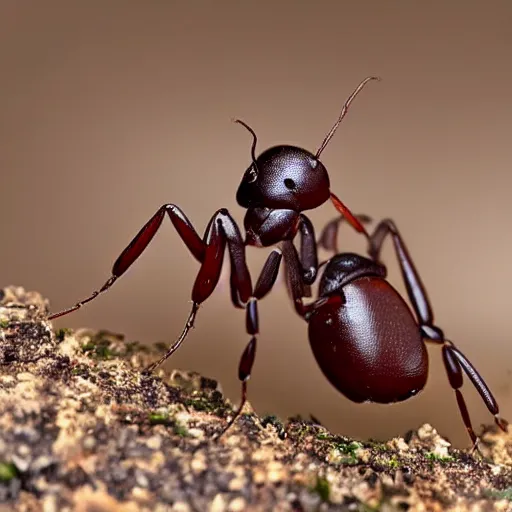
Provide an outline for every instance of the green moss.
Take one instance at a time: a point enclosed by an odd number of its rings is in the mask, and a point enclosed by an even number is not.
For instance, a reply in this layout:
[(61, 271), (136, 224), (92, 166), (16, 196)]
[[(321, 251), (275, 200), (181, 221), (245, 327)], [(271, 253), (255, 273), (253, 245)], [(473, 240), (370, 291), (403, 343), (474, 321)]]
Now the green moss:
[(157, 410), (159, 411), (154, 411), (149, 414), (148, 418), (151, 425), (160, 425), (171, 426), (175, 434), (181, 437), (188, 437), (189, 433), (187, 427), (171, 417), (167, 411), (163, 410)]
[(15, 478), (18, 474), (18, 470), (14, 463), (10, 462), (0, 462), (0, 482), (8, 482)]
[(148, 353), (150, 352), (150, 348), (146, 345), (139, 343), (141, 342), (135, 341), (131, 341), (133, 342), (127, 342), (125, 345), (125, 352), (124, 357), (128, 357), (134, 354), (142, 352), (144, 353)]
[(317, 440), (327, 441), (331, 447), (331, 451), (330, 458), (340, 463), (347, 465), (356, 465), (359, 461), (356, 453), (359, 449), (363, 448), (363, 444), (356, 441), (344, 440), (341, 438), (333, 436), (325, 432), (321, 432), (316, 435)]
[(354, 441), (350, 442), (336, 442), (332, 443), (332, 448), (329, 459), (330, 458), (332, 462), (336, 463), (350, 466), (355, 465), (359, 463), (359, 459), (356, 453), (358, 449), (362, 448), (362, 444)]
[(184, 400), (184, 405), (192, 408), (197, 411), (204, 412), (217, 413), (219, 409), (224, 406), (223, 402), (216, 399), (213, 395), (210, 400), (207, 396), (198, 396), (196, 397), (190, 397)]
[(175, 421), (173, 427), (174, 433), (179, 436), (182, 437), (188, 437), (189, 433), (187, 428), (179, 422)]
[(328, 441), (332, 443), (333, 447), (340, 451), (341, 453), (351, 455), (355, 455), (355, 453), (358, 449), (363, 448), (363, 444), (356, 441), (345, 441), (330, 434), (323, 432), (316, 434), (316, 438), (319, 440), (324, 440)]
[(8, 327), (10, 323), (9, 320), (5, 319), (0, 321), (0, 328), (4, 329)]
[(297, 437), (298, 441), (301, 441), (306, 435), (310, 433), (310, 426), (306, 424), (302, 424), (297, 434)]
[(56, 339), (61, 342), (65, 339), (65, 337), (71, 334), (72, 334), (73, 330), (69, 328), (60, 328), (62, 329), (58, 329), (55, 333)]
[(363, 446), (361, 443), (354, 441), (348, 443), (344, 442), (339, 442), (335, 443), (335, 446), (341, 453), (346, 454), (353, 456), (355, 456), (355, 454), (357, 450), (362, 448)]
[(400, 465), (400, 464), (395, 454), (387, 461), (388, 466), (392, 469), (397, 469)]
[(389, 452), (391, 449), (389, 446), (384, 443), (373, 440), (370, 440), (366, 443), (365, 443), (367, 447), (375, 451), (383, 453)]
[(95, 352), (95, 356), (100, 359), (110, 359), (117, 356), (116, 355), (116, 354), (107, 346), (103, 345), (101, 346), (97, 346)]
[(511, 501), (512, 501), (512, 487), (508, 487), (508, 488), (501, 490), (492, 489), (488, 489), (484, 490), (484, 494), (486, 497), (498, 499), (505, 499)]
[(268, 424), (272, 425), (279, 431), (283, 430), (284, 429), (284, 425), (282, 421), (276, 416), (274, 415), (265, 415), (262, 420), (262, 425), (265, 429)]
[(107, 360), (112, 359), (121, 355), (117, 353), (110, 348), (110, 341), (105, 339), (104, 340), (94, 341), (92, 340), (86, 343), (82, 347), (83, 353), (87, 353), (93, 358), (103, 360)]
[(436, 462), (443, 463), (448, 463), (452, 462), (456, 460), (454, 457), (450, 456), (445, 457), (441, 456), (438, 455), (432, 452), (429, 452), (425, 454), (425, 458), (431, 462), (432, 463)]
[(324, 502), (329, 501), (330, 495), (330, 485), (326, 478), (318, 476), (317, 477), (315, 485), (312, 490), (317, 493)]
[(88, 367), (84, 365), (77, 365), (71, 369), (71, 375), (75, 376), (88, 377), (89, 375), (89, 371), (90, 371)]
[(184, 401), (184, 404), (189, 407), (191, 407), (198, 411), (206, 412), (210, 412), (212, 411), (212, 407), (210, 405), (207, 401), (200, 398), (196, 399), (189, 398)]
[(167, 425), (171, 422), (169, 420), (169, 416), (168, 412), (154, 411), (149, 414), (149, 420), (150, 424), (155, 425), (160, 424)]
[(380, 506), (378, 506), (374, 507), (363, 503), (359, 503), (358, 506), (357, 511), (360, 512), (377, 512), (380, 510)]
[(86, 343), (82, 345), (82, 350), (87, 353), (92, 357), (98, 359), (112, 359), (118, 357), (128, 357), (139, 352), (148, 352), (151, 350), (146, 346), (137, 341), (128, 342), (124, 343), (124, 336), (120, 334), (114, 333), (107, 331), (99, 331)]

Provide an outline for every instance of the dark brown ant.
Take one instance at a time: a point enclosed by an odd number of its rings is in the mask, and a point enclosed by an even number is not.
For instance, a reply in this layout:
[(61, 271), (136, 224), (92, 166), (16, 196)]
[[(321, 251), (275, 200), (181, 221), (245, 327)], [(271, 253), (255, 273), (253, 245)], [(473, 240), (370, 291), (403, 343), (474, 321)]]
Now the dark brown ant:
[[(328, 224), (322, 233), (318, 245), (336, 254), (325, 262), (325, 268), (319, 282), (318, 299), (306, 305), (303, 301), (306, 294), (300, 261), (296, 248), (290, 240), (282, 243), (288, 288), (298, 314), (307, 321), (310, 345), (318, 365), (331, 384), (350, 400), (357, 403), (368, 402), (387, 404), (406, 400), (420, 392), (426, 384), (429, 366), (425, 341), (441, 345), (444, 364), (450, 384), (454, 391), (463, 421), (475, 448), (478, 443), (461, 390), (464, 371), (479, 393), (488, 409), (494, 416), (496, 424), (506, 433), (508, 422), (499, 416), (499, 407), (489, 388), (473, 365), (453, 343), (445, 338), (443, 331), (434, 324), (433, 312), (424, 286), (396, 225), (389, 219), (381, 221), (369, 238), (368, 258), (352, 253), (339, 253), (336, 242), (338, 226), (342, 218), (337, 218)], [(383, 241), (391, 236), (407, 292), (416, 317), (402, 297), (386, 279), (387, 269), (379, 260)], [(363, 222), (369, 222), (369, 217), (362, 215), (357, 218)]]
[[(200, 266), (192, 291), (192, 309), (182, 333), (162, 358), (149, 366), (146, 371), (151, 372), (168, 358), (182, 343), (193, 326), (199, 306), (212, 294), (219, 280), (226, 246), (229, 253), (231, 266), (230, 281), (231, 298), (235, 308), (246, 308), (246, 329), (251, 338), (239, 361), (239, 378), (242, 383), (242, 399), (237, 411), (222, 433), (226, 431), (240, 415), (247, 398), (247, 384), (255, 358), (258, 329), (257, 301), (270, 292), (276, 280), (283, 254), (288, 285), (297, 312), (308, 322), (310, 343), (317, 362), (328, 379), (337, 389), (354, 402), (390, 403), (405, 400), (423, 390), (428, 376), (428, 359), (424, 340), (442, 345), (444, 363), (466, 427), (475, 446), (477, 441), (460, 388), (463, 369), (479, 392), (499, 427), (506, 431), (506, 421), (500, 417), (497, 403), (483, 380), (473, 366), (433, 322), (433, 314), (424, 288), (397, 229), (391, 220), (382, 221), (370, 237), (362, 223), (369, 220), (364, 216), (357, 217), (331, 192), (327, 171), (319, 158), (340, 124), (355, 97), (369, 81), (378, 77), (367, 77), (345, 102), (338, 119), (315, 154), (298, 147), (282, 145), (268, 149), (255, 158), (257, 136), (247, 124), (237, 119), (253, 136), (252, 163), (246, 171), (237, 192), (237, 203), (247, 209), (244, 221), (245, 241), (227, 209), (220, 209), (212, 217), (201, 239), (181, 209), (173, 204), (164, 204), (142, 228), (114, 263), (111, 276), (101, 288), (71, 307), (47, 317), (51, 320), (75, 311), (108, 289), (137, 259), (151, 242), (167, 213), (178, 233)], [(340, 217), (328, 225), (317, 244), (312, 223), (302, 212), (319, 207), (329, 199), (354, 229), (368, 237), (370, 259), (351, 253), (340, 254), (335, 244)], [(404, 300), (386, 280), (386, 268), (379, 261), (380, 247), (389, 233), (392, 237), (409, 296), (417, 317), (417, 322)], [(267, 259), (254, 288), (246, 263), (245, 246), (268, 247), (279, 243), (283, 249), (274, 249)], [(317, 246), (339, 253), (327, 261), (319, 286), (319, 298), (307, 306), (303, 301), (317, 277), (319, 268)], [(298, 233), (301, 239), (300, 256), (293, 243)]]
[(55, 319), (75, 311), (109, 289), (131, 266), (148, 246), (160, 227), (164, 218), (167, 214), (181, 238), (200, 266), (192, 291), (192, 308), (182, 334), (162, 358), (149, 366), (145, 371), (151, 372), (164, 362), (180, 345), (193, 325), (199, 307), (213, 292), (219, 281), (226, 247), (229, 253), (231, 270), (230, 277), (231, 300), (236, 308), (246, 309), (247, 331), (251, 338), (242, 356), (239, 372), (245, 402), (246, 384), (254, 361), (258, 328), (257, 301), (267, 294), (275, 281), (281, 257), (280, 250), (271, 251), (254, 289), (246, 262), (246, 246), (268, 247), (285, 240), (293, 240), (299, 233), (301, 240), (301, 274), (305, 283), (310, 285), (316, 279), (318, 268), (317, 246), (313, 226), (303, 211), (317, 208), (330, 199), (336, 208), (350, 223), (354, 229), (368, 236), (364, 227), (351, 213), (349, 209), (330, 190), (330, 183), (327, 171), (319, 158), (341, 123), (354, 99), (370, 80), (379, 80), (378, 76), (364, 79), (346, 101), (337, 120), (315, 154), (296, 146), (282, 145), (269, 148), (256, 158), (255, 154), (257, 138), (253, 130), (241, 120), (234, 120), (245, 127), (254, 137), (251, 151), (252, 163), (244, 174), (236, 195), (238, 204), (247, 209), (244, 221), (245, 237), (244, 241), (236, 223), (226, 208), (217, 211), (210, 220), (201, 239), (183, 211), (174, 204), (163, 204), (140, 230), (114, 263), (111, 276), (101, 288), (69, 308), (50, 315), (49, 320)]

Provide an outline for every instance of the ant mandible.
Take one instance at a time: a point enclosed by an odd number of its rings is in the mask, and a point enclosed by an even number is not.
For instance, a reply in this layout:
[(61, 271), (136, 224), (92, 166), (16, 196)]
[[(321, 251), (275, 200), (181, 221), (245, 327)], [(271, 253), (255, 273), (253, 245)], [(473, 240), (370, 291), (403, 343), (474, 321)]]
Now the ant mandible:
[[(308, 295), (301, 274), (300, 260), (296, 249), (291, 241), (284, 241), (282, 245), (288, 288), (297, 312), (308, 324), (308, 332), (311, 349), (320, 368), (331, 384), (346, 397), (355, 403), (370, 402), (386, 404), (403, 401), (419, 393), (424, 387), (428, 378), (429, 363), (425, 342), (431, 342), (442, 347), (442, 355), (449, 382), (454, 391), (462, 419), (475, 449), (478, 444), (478, 438), (473, 429), (467, 407), (460, 389), (463, 383), (463, 371), (474, 385), (499, 427), (507, 433), (508, 422), (500, 416), (498, 404), (484, 380), (466, 356), (446, 337), (441, 329), (435, 325), (433, 312), (426, 291), (402, 237), (393, 220), (387, 219), (380, 222), (368, 239), (368, 258), (352, 253), (339, 253), (336, 241), (340, 217), (327, 224), (320, 237), (318, 245), (336, 255), (321, 264), (325, 268), (320, 279), (317, 300), (305, 305), (303, 298)], [(380, 261), (380, 254), (384, 242), (390, 235), (409, 298), (416, 317), (402, 297), (386, 279), (387, 269)], [(365, 223), (371, 221), (367, 215), (359, 215), (358, 219)]]
[(131, 266), (149, 245), (167, 214), (179, 235), (200, 266), (192, 291), (192, 308), (182, 333), (162, 358), (150, 365), (145, 372), (152, 372), (177, 350), (193, 326), (199, 307), (213, 292), (219, 282), (226, 246), (230, 257), (230, 285), (231, 299), (235, 307), (246, 310), (246, 329), (251, 338), (242, 355), (239, 366), (239, 378), (242, 382), (242, 402), (228, 428), (240, 413), (246, 400), (247, 384), (255, 358), (258, 323), (257, 302), (269, 292), (277, 277), (282, 255), (280, 249), (273, 250), (268, 256), (254, 289), (246, 262), (245, 246), (269, 247), (284, 241), (293, 241), (298, 234), (301, 240), (300, 271), (302, 281), (306, 287), (315, 281), (318, 271), (317, 247), (313, 225), (304, 212), (318, 207), (330, 200), (356, 231), (368, 236), (364, 227), (336, 195), (330, 191), (330, 182), (327, 170), (319, 158), (340, 125), (354, 99), (369, 82), (380, 78), (371, 76), (361, 82), (344, 104), (337, 120), (322, 142), (315, 154), (296, 146), (280, 145), (269, 148), (256, 157), (256, 133), (244, 121), (234, 120), (249, 131), (253, 138), (251, 151), (252, 163), (245, 172), (236, 195), (238, 204), (247, 209), (244, 220), (245, 241), (236, 223), (226, 208), (219, 209), (211, 218), (201, 239), (182, 210), (174, 204), (163, 204), (140, 230), (114, 263), (111, 276), (101, 288), (71, 307), (48, 316), (50, 320), (72, 313), (110, 288)]

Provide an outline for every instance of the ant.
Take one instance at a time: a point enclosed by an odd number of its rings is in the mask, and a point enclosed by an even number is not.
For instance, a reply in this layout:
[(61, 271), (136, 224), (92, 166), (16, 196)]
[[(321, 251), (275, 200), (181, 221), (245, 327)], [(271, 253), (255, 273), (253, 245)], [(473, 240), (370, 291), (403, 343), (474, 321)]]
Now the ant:
[(306, 286), (315, 282), (319, 268), (315, 235), (312, 223), (303, 212), (319, 207), (329, 200), (355, 230), (368, 236), (364, 227), (336, 195), (330, 189), (329, 175), (320, 158), (341, 123), (354, 99), (370, 81), (381, 79), (371, 75), (360, 83), (343, 105), (339, 117), (325, 137), (316, 153), (292, 145), (279, 145), (271, 147), (256, 157), (257, 136), (251, 127), (241, 120), (234, 120), (249, 131), (253, 139), (251, 150), (252, 162), (244, 174), (236, 195), (237, 203), (247, 210), (244, 220), (245, 241), (239, 228), (226, 208), (217, 210), (208, 223), (203, 238), (199, 236), (189, 220), (179, 207), (171, 203), (162, 205), (140, 230), (116, 260), (112, 268), (111, 276), (102, 287), (73, 306), (48, 316), (49, 321), (76, 311), (110, 288), (131, 266), (148, 246), (160, 227), (166, 214), (194, 258), (201, 264), (192, 289), (192, 308), (182, 333), (163, 356), (148, 367), (144, 372), (152, 372), (177, 350), (194, 324), (199, 307), (213, 292), (219, 281), (226, 247), (230, 257), (230, 292), (233, 306), (246, 310), (246, 329), (251, 338), (242, 355), (239, 368), (239, 377), (242, 382), (242, 403), (233, 421), (241, 411), (246, 399), (246, 388), (255, 357), (258, 328), (257, 302), (269, 292), (277, 278), (282, 252), (277, 248), (269, 254), (254, 288), (246, 262), (246, 246), (271, 247), (285, 240), (292, 241), (299, 235), (301, 240), (301, 278)]
[[(211, 217), (202, 240), (178, 205), (170, 204), (161, 206), (128, 245), (114, 263), (111, 276), (101, 288), (69, 308), (49, 316), (49, 321), (75, 311), (109, 289), (130, 267), (148, 246), (160, 227), (166, 212), (185, 245), (201, 265), (192, 290), (192, 308), (182, 333), (163, 356), (144, 370), (151, 373), (177, 350), (194, 324), (199, 307), (213, 292), (219, 281), (226, 247), (230, 258), (230, 289), (233, 306), (246, 310), (246, 330), (251, 337), (241, 356), (238, 372), (242, 387), (241, 403), (227, 426), (217, 438), (226, 432), (241, 414), (247, 398), (247, 385), (255, 358), (259, 330), (257, 302), (266, 296), (275, 284), (283, 256), (288, 287), (298, 314), (308, 322), (309, 338), (314, 355), (325, 376), (341, 393), (354, 402), (390, 403), (406, 400), (424, 388), (428, 374), (428, 359), (424, 340), (442, 345), (443, 359), (466, 428), (475, 446), (477, 441), (460, 388), (463, 369), (479, 392), (499, 427), (506, 431), (507, 422), (500, 417), (496, 400), (474, 367), (433, 322), (433, 314), (426, 292), (398, 230), (391, 220), (382, 221), (371, 236), (363, 225), (370, 220), (367, 216), (355, 216), (330, 189), (329, 176), (319, 157), (332, 138), (355, 98), (368, 82), (379, 77), (369, 77), (362, 81), (346, 101), (337, 120), (315, 154), (296, 146), (282, 145), (271, 147), (256, 157), (257, 135), (245, 122), (234, 120), (249, 131), (253, 138), (251, 151), (252, 163), (245, 172), (236, 195), (238, 204), (247, 210), (244, 220), (245, 240), (227, 209), (220, 209)], [(387, 269), (379, 260), (381, 246), (387, 235), (392, 237), (406, 286), (417, 320), (413, 316), (405, 301), (386, 280)], [(370, 259), (351, 253), (338, 254), (336, 238), (341, 218), (368, 239)], [(303, 212), (319, 207), (330, 199), (341, 216), (328, 224), (317, 243), (312, 223)], [(268, 247), (282, 244), (269, 254), (254, 288), (246, 263), (245, 246)], [(317, 280), (319, 269), (326, 266), (319, 283), (319, 298), (310, 304), (304, 304), (303, 299), (310, 296), (310, 287)], [(335, 256), (323, 263), (318, 263), (318, 246), (333, 252)], [(293, 243), (300, 236), (300, 256)]]
[[(301, 266), (297, 250), (291, 241), (284, 241), (282, 245), (288, 288), (297, 313), (307, 322), (310, 345), (315, 358), (324, 375), (338, 391), (355, 403), (372, 402), (386, 404), (403, 401), (419, 393), (427, 382), (429, 364), (425, 341), (441, 346), (444, 365), (451, 386), (454, 390), (462, 419), (475, 449), (478, 444), (478, 438), (473, 429), (467, 407), (461, 391), (464, 371), (479, 393), (499, 428), (507, 433), (508, 422), (499, 415), (499, 407), (492, 393), (473, 365), (434, 323), (434, 317), (427, 293), (398, 228), (391, 219), (382, 220), (368, 238), (368, 258), (352, 253), (339, 253), (336, 241), (339, 225), (344, 217), (338, 217), (325, 226), (318, 243), (319, 247), (336, 254), (319, 266), (326, 266), (319, 282), (318, 292), (319, 298), (307, 305), (302, 301), (309, 293), (301, 276)], [(384, 240), (392, 238), (400, 269), (415, 316), (403, 298), (386, 279), (387, 269), (379, 259)], [(371, 220), (367, 215), (358, 215), (358, 219), (365, 224)]]

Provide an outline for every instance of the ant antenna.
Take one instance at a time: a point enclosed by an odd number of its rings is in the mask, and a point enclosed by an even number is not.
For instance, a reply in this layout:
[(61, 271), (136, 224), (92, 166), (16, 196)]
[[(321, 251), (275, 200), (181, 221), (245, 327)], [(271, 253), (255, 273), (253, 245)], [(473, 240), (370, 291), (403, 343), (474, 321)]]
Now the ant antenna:
[(258, 140), (256, 134), (252, 128), (247, 124), (241, 120), (239, 119), (233, 119), (233, 122), (237, 123), (243, 126), (251, 133), (253, 137), (253, 141), (251, 150), (251, 154), (254, 166), (257, 169), (255, 152), (257, 141)]
[(376, 80), (380, 81), (382, 78), (375, 76), (370, 76), (363, 80), (347, 100), (343, 106), (340, 115), (338, 119), (325, 138), (322, 143), (315, 156), (318, 159), (320, 155), (327, 145), (333, 136), (341, 122), (345, 116), (352, 102), (355, 98), (368, 82), (372, 80)]

